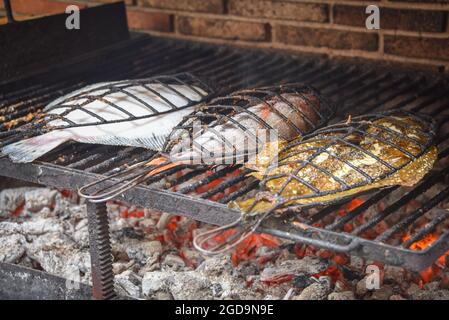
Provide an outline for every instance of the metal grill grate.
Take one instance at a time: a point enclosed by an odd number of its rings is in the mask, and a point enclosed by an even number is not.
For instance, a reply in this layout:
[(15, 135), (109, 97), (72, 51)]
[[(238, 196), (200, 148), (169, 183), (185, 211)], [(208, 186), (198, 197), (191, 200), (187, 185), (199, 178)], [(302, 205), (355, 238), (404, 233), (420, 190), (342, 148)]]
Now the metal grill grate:
[[(419, 73), (408, 73), (382, 69), (378, 66), (361, 66), (299, 56), (293, 56), (191, 43), (139, 36), (102, 52), (95, 52), (80, 59), (28, 77), (0, 83), (0, 130), (4, 132), (23, 125), (49, 101), (93, 82), (118, 80), (125, 78), (143, 78), (160, 74), (187, 72), (216, 79), (221, 89), (220, 95), (237, 89), (291, 82), (304, 82), (316, 88), (333, 103), (341, 105), (334, 122), (365, 113), (400, 108), (429, 115), (441, 125), (436, 138), (440, 152), (436, 168), (415, 187), (409, 190), (397, 187), (381, 190), (367, 197), (364, 203), (343, 217), (335, 216), (342, 204), (327, 206), (318, 211), (310, 210), (307, 220), (301, 219), (299, 225), (294, 210), (280, 219), (271, 219), (263, 224), (262, 231), (303, 243), (358, 255), (417, 270), (423, 269), (448, 250), (449, 240), (446, 211), (442, 211), (434, 218), (428, 219), (425, 214), (447, 198), (449, 191), (442, 183), (448, 174), (449, 136), (446, 123), (449, 118), (449, 86), (447, 80)], [(135, 204), (186, 216), (217, 225), (227, 224), (237, 218), (239, 214), (223, 205), (258, 188), (256, 181), (250, 177), (243, 178), (244, 171), (237, 166), (231, 169), (217, 168), (213, 173), (178, 167), (168, 174), (147, 182), (148, 186), (142, 185), (125, 193), (122, 198)], [(60, 147), (35, 163), (23, 165), (14, 164), (4, 157), (0, 159), (0, 167), (3, 175), (61, 188), (77, 188), (99, 178), (115, 173), (119, 169), (151, 158), (153, 153), (144, 149), (82, 145), (72, 143)], [(420, 206), (399, 220), (377, 239), (369, 234), (372, 229), (393, 216), (414, 199), (428, 195), (432, 188), (442, 188), (437, 195), (430, 194)], [(424, 251), (409, 250), (411, 243), (424, 237), (433, 231), (440, 237)], [(349, 232), (344, 227), (382, 202), (386, 200), (384, 209), (376, 209), (371, 218)], [(411, 235), (405, 242), (398, 241), (397, 235), (405, 231)], [(417, 220), (429, 219), (427, 224), (415, 228)], [(219, 184), (209, 184), (216, 179), (221, 179)]]
[[(213, 85), (209, 84), (197, 77), (188, 73), (182, 73), (174, 75), (159, 76), (142, 79), (117, 81), (108, 83), (101, 83), (88, 86), (78, 90), (47, 105), (43, 113), (36, 114), (33, 121), (15, 129), (0, 132), (0, 136), (3, 140), (0, 147), (23, 139), (55, 130), (117, 123), (150, 118), (159, 115), (184, 109), (203, 101), (213, 96), (214, 92)], [(121, 107), (118, 103), (127, 96), (139, 112), (133, 113)], [(94, 102), (99, 102), (109, 109), (108, 119), (98, 113), (98, 108), (91, 107)], [(161, 100), (158, 106), (140, 98), (147, 95), (156, 97)], [(196, 101), (180, 91), (178, 86), (183, 86), (184, 90), (199, 97)], [(83, 118), (83, 121), (73, 121), (70, 116), (76, 113), (78, 118)], [(174, 98), (184, 102), (180, 105), (174, 104)]]

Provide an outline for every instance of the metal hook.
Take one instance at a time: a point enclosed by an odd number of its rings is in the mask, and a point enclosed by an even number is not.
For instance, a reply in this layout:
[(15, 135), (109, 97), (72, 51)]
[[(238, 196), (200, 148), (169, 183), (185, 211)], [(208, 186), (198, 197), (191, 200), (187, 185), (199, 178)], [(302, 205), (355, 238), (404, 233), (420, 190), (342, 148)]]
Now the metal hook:
[[(94, 203), (104, 202), (118, 196), (119, 195), (143, 182), (152, 176), (151, 172), (156, 169), (165, 165), (165, 163), (154, 166), (149, 165), (154, 158), (161, 156), (158, 152), (148, 160), (142, 161), (135, 164), (124, 170), (104, 178), (98, 180), (79, 188), (78, 193), (80, 196), (89, 200)], [(105, 187), (98, 189), (103, 183), (114, 180), (115, 179), (119, 179), (119, 180)], [(89, 192), (92, 187), (95, 191)]]

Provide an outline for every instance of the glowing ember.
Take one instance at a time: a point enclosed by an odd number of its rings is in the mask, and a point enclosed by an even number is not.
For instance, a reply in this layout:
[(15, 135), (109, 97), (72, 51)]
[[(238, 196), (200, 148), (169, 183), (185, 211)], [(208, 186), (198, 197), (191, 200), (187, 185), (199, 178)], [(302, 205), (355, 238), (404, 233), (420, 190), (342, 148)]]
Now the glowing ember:
[(127, 218), (143, 218), (144, 216), (144, 212), (141, 210), (135, 210), (131, 211), (125, 210), (120, 213), (121, 217), (126, 219)]
[(257, 249), (263, 246), (268, 247), (278, 247), (280, 244), (279, 240), (269, 235), (265, 234), (253, 234), (247, 238), (238, 245), (235, 250), (232, 254), (231, 259), (235, 266), (242, 261), (253, 259), (255, 256)]
[[(420, 272), (421, 277), (424, 284), (432, 281), (435, 276), (440, 272), (444, 265), (445, 261), (445, 257), (449, 255), (449, 250), (439, 258), (435, 264), (424, 270)], [(438, 235), (432, 234), (428, 234), (422, 239), (418, 241), (413, 243), (410, 247), (410, 249), (416, 251), (420, 251), (424, 250), (430, 246), (439, 238)], [(408, 234), (403, 237), (402, 241), (407, 241), (411, 236)], [(442, 266), (440, 267), (436, 265)]]
[(364, 200), (357, 198), (356, 198), (352, 200), (336, 213), (340, 216), (344, 216), (350, 212), (354, 210), (358, 207), (364, 203)]
[(322, 276), (327, 276), (331, 278), (331, 279), (334, 283), (341, 278), (341, 273), (337, 266), (330, 266), (329, 268), (324, 271), (314, 275), (312, 276), (317, 279)]
[(25, 204), (24, 202), (23, 204), (19, 205), (11, 214), (12, 216), (17, 217), (21, 214), (24, 208)]
[[(231, 259), (234, 265), (238, 265), (240, 262), (252, 259), (254, 259), (258, 248), (265, 246), (271, 248), (280, 246), (280, 241), (272, 236), (265, 234), (252, 234), (247, 238), (237, 245), (232, 254)], [(236, 230), (232, 229), (231, 230), (227, 230), (220, 235), (215, 236), (213, 239), (213, 243), (209, 243), (209, 247), (211, 247), (222, 243), (231, 236), (235, 234)]]

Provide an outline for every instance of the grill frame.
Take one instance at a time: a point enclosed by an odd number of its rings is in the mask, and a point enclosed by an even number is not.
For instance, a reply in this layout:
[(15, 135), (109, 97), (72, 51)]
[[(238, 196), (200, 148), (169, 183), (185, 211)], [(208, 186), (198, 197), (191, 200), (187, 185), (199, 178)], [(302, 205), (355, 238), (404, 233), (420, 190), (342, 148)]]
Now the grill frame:
[[(6, 93), (1, 96), (0, 111), (15, 101), (22, 108), (31, 107), (30, 110), (60, 94), (61, 87), (67, 92), (84, 85), (82, 79), (87, 76), (91, 82), (100, 81), (105, 77), (111, 80), (127, 75), (120, 70), (134, 71), (133, 77), (145, 76), (128, 65), (140, 60), (139, 71), (147, 65), (146, 73), (170, 73), (188, 71), (201, 76), (196, 70), (211, 70), (215, 73), (222, 71), (227, 75), (226, 82), (224, 92), (229, 92), (247, 85), (255, 86), (270, 82), (305, 79), (313, 85), (318, 82), (321, 88), (334, 87), (323, 94), (330, 97), (338, 95), (340, 100), (351, 101), (341, 107), (340, 114), (356, 104), (360, 114), (372, 109), (366, 102), (376, 99), (376, 105), (381, 105), (402, 94), (409, 93), (396, 105), (404, 106), (418, 97), (426, 97), (420, 104), (424, 108), (441, 99), (449, 90), (449, 79), (420, 72), (405, 72), (397, 73), (394, 69), (387, 71), (377, 66), (359, 66), (312, 57), (272, 53), (255, 50), (192, 43), (184, 41), (154, 38), (144, 35), (134, 35), (131, 39), (110, 48), (90, 53), (80, 58), (73, 59), (57, 67), (22, 78), (0, 83), (0, 89)], [(415, 251), (374, 240), (368, 240), (354, 235), (308, 226), (307, 230), (302, 230), (271, 217), (260, 227), (260, 231), (291, 240), (335, 251), (359, 255), (368, 259), (380, 261), (418, 271), (428, 267), (449, 248), (449, 232), (444, 233), (433, 245), (422, 251)], [(44, 158), (50, 159), (63, 150), (75, 151), (74, 157), (87, 151), (87, 155), (65, 166), (41, 160), (30, 164), (15, 164), (3, 156), (0, 160), (0, 175), (58, 188), (75, 189), (105, 176), (97, 173), (108, 167), (118, 159), (122, 162), (137, 153), (136, 149), (129, 148), (121, 150), (110, 159), (103, 160), (101, 150), (108, 151), (108, 156), (116, 152), (117, 148), (71, 145), (62, 147)], [(225, 225), (237, 219), (241, 214), (219, 203), (188, 195), (142, 185), (126, 192), (120, 199), (133, 204), (184, 216), (215, 225)], [(249, 68), (254, 67), (251, 73), (239, 81), (239, 74), (232, 74), (242, 63)], [(113, 72), (106, 72), (100, 80), (98, 70), (114, 64), (121, 65)], [(151, 63), (152, 58), (170, 52), (163, 63)], [(81, 62), (81, 68), (67, 75), (66, 70)], [(27, 90), (16, 90), (12, 88), (29, 83), (33, 85)], [(38, 77), (46, 79), (43, 84), (35, 84)], [(362, 93), (370, 87), (379, 89)], [(359, 84), (356, 90), (346, 91), (352, 87)], [(382, 90), (382, 98), (375, 95)], [(441, 155), (448, 156), (447, 148)], [(410, 96), (412, 91), (416, 98)], [(34, 89), (40, 90), (38, 95)]]

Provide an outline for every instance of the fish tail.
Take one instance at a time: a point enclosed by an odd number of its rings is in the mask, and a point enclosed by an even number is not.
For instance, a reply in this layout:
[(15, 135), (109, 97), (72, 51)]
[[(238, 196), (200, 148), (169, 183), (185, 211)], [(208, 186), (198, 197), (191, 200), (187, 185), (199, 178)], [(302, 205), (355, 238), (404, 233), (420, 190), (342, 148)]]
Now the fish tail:
[(67, 136), (63, 134), (59, 131), (52, 131), (38, 136), (16, 142), (8, 145), (2, 148), (2, 153), (9, 156), (10, 159), (14, 162), (22, 163), (31, 162), (45, 154), (68, 140)]

